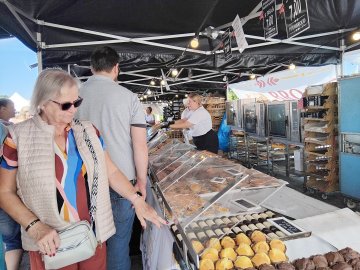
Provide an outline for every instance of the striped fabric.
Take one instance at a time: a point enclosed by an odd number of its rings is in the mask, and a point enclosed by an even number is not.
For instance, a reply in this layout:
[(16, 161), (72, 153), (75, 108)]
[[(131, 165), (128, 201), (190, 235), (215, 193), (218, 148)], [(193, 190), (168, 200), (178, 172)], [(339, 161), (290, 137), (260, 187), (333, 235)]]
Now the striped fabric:
[[(66, 128), (67, 134), (66, 148), (64, 151), (54, 142), (55, 160), (55, 170), (57, 180), (56, 184), (57, 190), (57, 196), (58, 208), (60, 215), (65, 221), (72, 222), (83, 220), (87, 220), (90, 222), (89, 210), (90, 200), (86, 169), (76, 145), (74, 135), (70, 126)], [(17, 168), (18, 163), (17, 152), (17, 148), (9, 133), (4, 142), (3, 153), (3, 159), (1, 162), (1, 167), (9, 170)], [(96, 129), (97, 134), (103, 146), (103, 141), (98, 130)]]

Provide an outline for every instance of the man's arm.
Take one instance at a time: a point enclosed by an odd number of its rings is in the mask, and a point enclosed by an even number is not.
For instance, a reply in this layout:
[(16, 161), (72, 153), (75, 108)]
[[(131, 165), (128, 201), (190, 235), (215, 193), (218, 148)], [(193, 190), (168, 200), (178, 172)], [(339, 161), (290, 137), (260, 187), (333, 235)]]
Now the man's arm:
[(148, 157), (148, 150), (146, 140), (146, 129), (142, 127), (131, 126), (131, 135), (134, 154), (134, 159), (136, 171), (137, 181), (136, 187), (142, 194), (145, 199), (146, 197), (146, 187), (147, 179)]

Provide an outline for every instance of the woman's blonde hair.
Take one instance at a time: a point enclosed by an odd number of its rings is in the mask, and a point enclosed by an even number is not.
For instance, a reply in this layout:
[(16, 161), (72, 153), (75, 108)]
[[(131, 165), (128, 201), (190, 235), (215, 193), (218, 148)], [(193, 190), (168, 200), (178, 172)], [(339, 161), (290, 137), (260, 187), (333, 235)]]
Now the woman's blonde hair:
[(195, 102), (198, 103), (199, 106), (203, 105), (202, 104), (202, 97), (198, 94), (194, 93), (192, 93), (187, 96)]
[(40, 113), (41, 109), (40, 109), (43, 104), (59, 95), (62, 87), (66, 85), (70, 87), (77, 84), (76, 80), (73, 77), (63, 70), (56, 68), (51, 68), (42, 71), (38, 76), (34, 89), (31, 100), (31, 106), (30, 110), (32, 114)]

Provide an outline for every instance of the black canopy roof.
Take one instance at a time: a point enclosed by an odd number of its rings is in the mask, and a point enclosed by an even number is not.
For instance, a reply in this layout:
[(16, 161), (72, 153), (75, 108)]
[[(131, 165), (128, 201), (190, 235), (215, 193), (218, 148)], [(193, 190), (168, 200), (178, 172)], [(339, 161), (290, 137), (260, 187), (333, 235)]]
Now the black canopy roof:
[[(349, 29), (360, 27), (360, 0), (307, 0), (310, 20), (310, 28), (298, 36), (308, 38), (297, 40), (287, 40), (286, 36), (284, 15), (278, 13), (279, 34), (272, 40), (261, 40), (264, 35), (262, 21), (259, 17), (261, 6), (261, 0), (135, 0), (109, 0), (105, 1), (95, 0), (26, 0), (0, 0), (0, 38), (15, 36), (34, 51), (41, 50), (44, 67), (59, 66), (65, 69), (69, 69), (78, 76), (89, 75), (89, 59), (91, 51), (99, 45), (107, 43), (119, 52), (123, 74), (119, 76), (119, 80), (124, 81), (138, 79), (143, 81), (126, 83), (127, 87), (135, 91), (145, 91), (151, 77), (161, 78), (161, 67), (166, 74), (173, 67), (186, 69), (180, 75), (178, 79), (188, 80), (190, 67), (193, 79), (198, 77), (200, 81), (187, 81), (183, 85), (169, 79), (168, 83), (172, 90), (178, 89), (200, 89), (221, 90), (225, 87), (221, 80), (224, 73), (232, 83), (244, 79), (240, 73), (252, 72), (263, 74), (276, 67), (283, 68), (281, 64), (309, 65), (314, 66), (339, 63), (341, 39), (345, 39), (345, 45), (351, 45)], [(205, 35), (205, 28), (209, 26), (225, 30), (224, 24), (232, 22), (237, 14), (243, 19), (250, 14), (254, 14), (243, 26), (250, 47), (241, 53), (237, 50), (232, 51), (233, 55), (229, 61), (225, 61), (223, 53), (211, 53), (221, 42), (219, 38), (214, 40)], [(200, 45), (196, 52), (187, 47), (190, 41), (195, 35), (199, 35)], [(37, 33), (41, 33), (41, 43), (36, 42)], [(231, 43), (233, 48), (237, 46), (234, 38)], [(278, 5), (282, 4), (282, 0), (276, 0)]]

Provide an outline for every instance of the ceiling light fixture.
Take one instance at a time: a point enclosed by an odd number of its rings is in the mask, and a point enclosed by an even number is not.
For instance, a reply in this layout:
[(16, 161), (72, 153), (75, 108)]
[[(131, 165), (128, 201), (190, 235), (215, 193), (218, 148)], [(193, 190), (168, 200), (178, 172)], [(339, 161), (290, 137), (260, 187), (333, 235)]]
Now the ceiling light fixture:
[(185, 94), (186, 99), (188, 96), (188, 94)]
[(180, 96), (177, 94), (174, 96), (177, 98)]
[(150, 94), (152, 93), (150, 89), (148, 89), (147, 92), (148, 95), (152, 95)]
[(144, 95), (144, 98), (147, 99), (147, 95)]
[(178, 75), (178, 71), (175, 67), (173, 70), (172, 68), (171, 74), (174, 78), (175, 77)]
[(352, 34), (352, 39), (355, 41), (359, 41), (360, 39), (360, 31), (357, 31)]
[(156, 83), (154, 79), (153, 78), (150, 82), (150, 85), (154, 86)]
[(190, 45), (192, 48), (197, 48), (199, 45), (199, 41), (197, 37), (195, 37), (191, 40)]
[(288, 68), (291, 70), (294, 70), (296, 68), (295, 64), (291, 63)]
[(256, 75), (252, 73), (249, 75), (249, 77), (252, 81), (253, 80), (256, 78)]
[(166, 81), (162, 79), (161, 81), (161, 85), (164, 86), (166, 82), (164, 82)]

